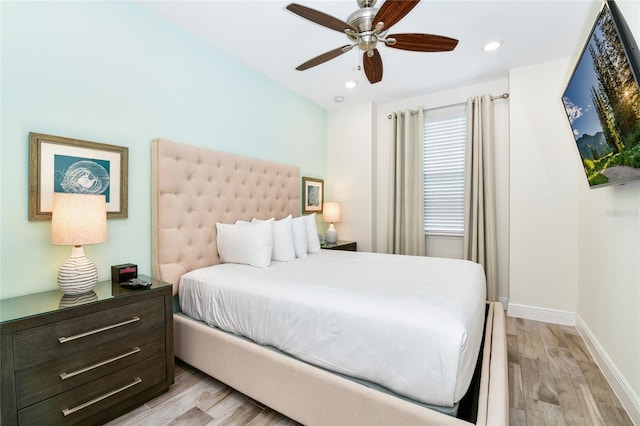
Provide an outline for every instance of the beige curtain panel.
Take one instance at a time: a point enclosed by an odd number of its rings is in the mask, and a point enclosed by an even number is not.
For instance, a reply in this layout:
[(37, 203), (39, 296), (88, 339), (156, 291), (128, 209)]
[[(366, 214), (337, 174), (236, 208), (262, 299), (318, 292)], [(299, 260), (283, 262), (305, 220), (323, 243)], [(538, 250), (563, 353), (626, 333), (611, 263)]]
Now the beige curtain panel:
[(487, 300), (496, 302), (498, 295), (497, 264), (497, 249), (494, 148), (493, 105), (490, 94), (467, 99), (467, 138), (465, 150), (465, 220), (463, 244), (465, 259), (481, 264), (485, 270), (487, 285)]
[(390, 167), (389, 202), (387, 253), (425, 256), (426, 249), (423, 220), (423, 179), (422, 162), (423, 142), (422, 138), (424, 117), (423, 109), (419, 108), (417, 112), (406, 111), (392, 114), (392, 125)]

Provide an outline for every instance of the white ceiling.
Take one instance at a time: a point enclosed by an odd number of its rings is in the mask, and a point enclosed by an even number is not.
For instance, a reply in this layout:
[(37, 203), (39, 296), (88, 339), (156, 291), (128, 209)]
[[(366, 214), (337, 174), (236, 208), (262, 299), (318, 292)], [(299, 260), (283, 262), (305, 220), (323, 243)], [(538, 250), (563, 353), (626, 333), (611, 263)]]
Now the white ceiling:
[[(453, 52), (433, 53), (411, 52), (379, 46), (384, 66), (384, 76), (380, 83), (371, 85), (357, 68), (362, 62), (362, 54), (356, 49), (306, 71), (295, 71), (296, 66), (320, 54), (350, 43), (344, 35), (306, 20), (286, 10), (287, 1), (272, 0), (252, 1), (170, 1), (141, 2), (141, 4), (234, 57), (322, 107), (328, 109), (363, 102), (384, 102), (474, 83), (507, 77), (509, 69), (580, 54), (601, 4), (602, 0), (423, 0), (403, 19), (392, 28), (391, 33), (417, 32), (442, 35), (459, 39), (459, 44)], [(358, 8), (356, 0), (294, 0), (300, 4), (316, 9), (345, 21), (350, 13)], [(504, 44), (499, 50), (489, 53), (482, 51), (482, 45), (491, 40), (501, 40)], [(346, 89), (343, 82), (350, 79), (358, 81), (356, 89)], [(342, 104), (334, 102), (335, 95), (345, 97)]]

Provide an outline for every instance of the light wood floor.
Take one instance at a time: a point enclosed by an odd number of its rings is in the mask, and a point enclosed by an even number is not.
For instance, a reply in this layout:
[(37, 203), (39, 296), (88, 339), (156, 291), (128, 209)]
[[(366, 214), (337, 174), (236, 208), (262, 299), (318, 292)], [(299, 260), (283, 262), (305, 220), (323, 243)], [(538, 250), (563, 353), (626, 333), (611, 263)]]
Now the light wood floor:
[(588, 351), (584, 342), (574, 327), (570, 327), (507, 317), (507, 336), (509, 371), (510, 425), (629, 425), (633, 424)]
[[(612, 391), (587, 350), (585, 345), (575, 328), (507, 317), (507, 336), (509, 371), (510, 425), (604, 425), (608, 426), (633, 424)], [(177, 360), (175, 383), (169, 391), (126, 415), (113, 421), (108, 425), (186, 425), (190, 426), (207, 425), (296, 425), (297, 423), (222, 384), (199, 371)]]

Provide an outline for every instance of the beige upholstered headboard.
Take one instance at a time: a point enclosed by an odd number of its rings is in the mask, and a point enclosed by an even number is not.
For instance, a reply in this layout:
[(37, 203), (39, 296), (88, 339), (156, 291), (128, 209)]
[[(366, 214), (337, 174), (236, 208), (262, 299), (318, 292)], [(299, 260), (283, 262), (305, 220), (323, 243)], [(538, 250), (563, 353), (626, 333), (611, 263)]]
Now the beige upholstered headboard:
[(254, 218), (282, 218), (288, 215), (299, 216), (301, 208), (300, 199), (301, 186), (299, 168), (295, 166), (285, 165), (178, 143), (165, 139), (157, 139), (152, 141), (152, 267), (154, 277), (174, 284), (174, 294), (181, 276), (191, 270), (220, 263), (216, 243), (216, 222), (233, 223), (237, 220), (250, 220)]

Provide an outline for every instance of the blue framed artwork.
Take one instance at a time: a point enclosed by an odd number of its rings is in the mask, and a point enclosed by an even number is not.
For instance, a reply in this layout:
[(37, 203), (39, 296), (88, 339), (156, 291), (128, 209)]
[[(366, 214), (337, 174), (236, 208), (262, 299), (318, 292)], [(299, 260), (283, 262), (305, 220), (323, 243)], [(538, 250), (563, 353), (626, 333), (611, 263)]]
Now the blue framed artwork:
[(107, 206), (107, 218), (126, 218), (128, 214), (128, 148), (118, 146), (31, 132), (29, 136), (30, 144), (29, 191), (29, 220), (51, 219), (53, 194), (57, 192), (105, 195)]

